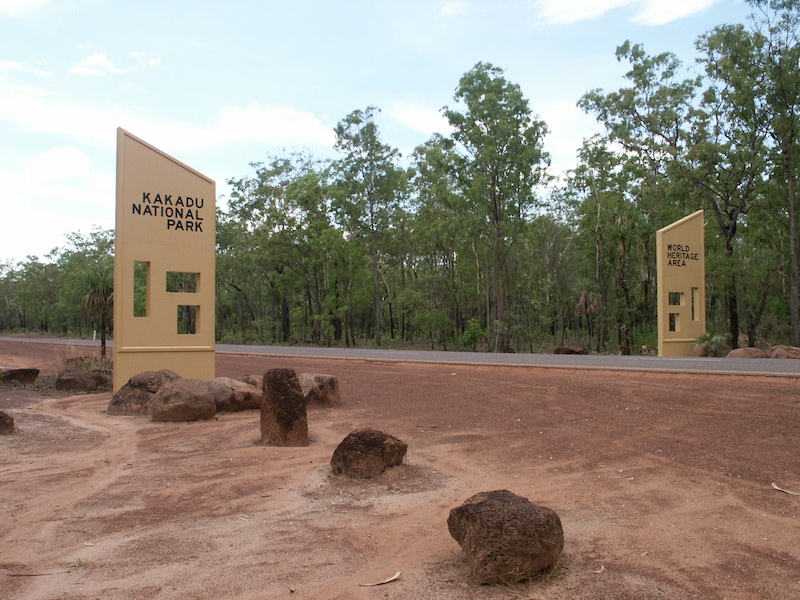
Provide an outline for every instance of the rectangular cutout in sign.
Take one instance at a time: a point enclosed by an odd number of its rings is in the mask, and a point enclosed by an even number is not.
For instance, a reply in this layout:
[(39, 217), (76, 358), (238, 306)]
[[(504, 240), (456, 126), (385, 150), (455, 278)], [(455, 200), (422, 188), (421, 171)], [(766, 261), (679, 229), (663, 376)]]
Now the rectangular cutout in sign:
[(167, 271), (166, 276), (166, 291), (170, 293), (175, 293), (179, 292), (188, 293), (196, 293), (198, 284), (199, 273)]
[(178, 305), (177, 310), (177, 333), (181, 335), (192, 335), (197, 333), (197, 326), (199, 310), (200, 306), (186, 305)]
[(148, 293), (150, 266), (149, 262), (134, 261), (134, 297), (133, 301), (134, 317), (146, 317), (148, 309)]

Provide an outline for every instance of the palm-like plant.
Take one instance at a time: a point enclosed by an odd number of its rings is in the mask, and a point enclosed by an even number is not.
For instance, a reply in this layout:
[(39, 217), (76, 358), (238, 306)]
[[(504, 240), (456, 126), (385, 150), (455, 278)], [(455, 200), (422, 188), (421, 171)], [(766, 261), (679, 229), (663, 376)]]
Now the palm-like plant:
[(101, 358), (106, 358), (106, 345), (107, 333), (113, 317), (114, 275), (112, 264), (106, 262), (98, 264), (88, 271), (86, 278), (86, 293), (82, 300), (82, 309), (85, 316), (99, 321), (101, 344)]

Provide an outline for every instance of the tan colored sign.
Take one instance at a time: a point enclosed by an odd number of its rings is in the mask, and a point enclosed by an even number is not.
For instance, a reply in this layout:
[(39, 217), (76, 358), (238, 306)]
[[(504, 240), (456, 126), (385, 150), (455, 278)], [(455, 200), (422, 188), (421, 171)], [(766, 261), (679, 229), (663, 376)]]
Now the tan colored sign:
[(185, 377), (211, 380), (215, 375), (215, 182), (122, 129), (118, 128), (114, 321), (114, 392), (136, 374), (150, 370), (170, 369)]
[(658, 231), (656, 236), (657, 250), (658, 323), (660, 356), (694, 356), (698, 353), (692, 349), (697, 337), (706, 332), (704, 226), (704, 212), (701, 210)]

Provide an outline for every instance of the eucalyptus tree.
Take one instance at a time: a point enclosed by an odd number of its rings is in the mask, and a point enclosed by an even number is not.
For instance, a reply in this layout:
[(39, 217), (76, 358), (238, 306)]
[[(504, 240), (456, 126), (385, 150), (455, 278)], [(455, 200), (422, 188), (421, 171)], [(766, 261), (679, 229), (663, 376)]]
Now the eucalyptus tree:
[(373, 293), (373, 336), (376, 346), (382, 345), (382, 300), (384, 283), (382, 279), (381, 264), (387, 238), (392, 226), (392, 217), (405, 192), (407, 173), (397, 165), (401, 155), (397, 150), (382, 142), (375, 119), (378, 109), (371, 106), (363, 110), (354, 110), (335, 126), (336, 139), (335, 148), (343, 154), (332, 166), (336, 196), (334, 206), (339, 215), (340, 222), (349, 235), (366, 240), (371, 265)]
[(796, 0), (747, 0), (754, 10), (752, 17), (753, 60), (763, 81), (759, 89), (769, 110), (768, 133), (776, 149), (771, 176), (781, 181), (783, 189), (782, 200), (777, 202), (775, 213), (786, 228), (790, 255), (790, 287), (789, 294), (793, 344), (800, 345), (800, 241), (798, 237), (798, 174), (800, 166), (800, 2)]
[(670, 223), (696, 203), (686, 200), (686, 190), (677, 186), (679, 179), (675, 177), (679, 164), (678, 160), (687, 152), (694, 109), (694, 99), (701, 82), (700, 76), (685, 77), (682, 62), (672, 53), (666, 52), (653, 56), (647, 54), (642, 45), (626, 42), (616, 49), (616, 59), (630, 63), (630, 70), (624, 75), (630, 85), (608, 93), (598, 90), (592, 90), (583, 96), (578, 104), (586, 112), (594, 115), (605, 128), (608, 142), (620, 148), (633, 182), (638, 181), (638, 187), (632, 197), (654, 230)]
[(754, 60), (757, 49), (753, 39), (742, 25), (722, 25), (698, 39), (699, 63), (704, 66), (707, 81), (700, 108), (696, 111), (691, 147), (685, 159), (686, 174), (701, 193), (706, 204), (711, 210), (724, 246), (724, 294), (731, 345), (737, 347), (740, 333), (739, 282), (741, 278), (740, 260), (734, 253), (734, 243), (742, 221), (761, 197), (759, 193), (768, 164), (765, 124), (769, 119), (768, 105), (760, 91), (763, 80)]
[(471, 233), (480, 228), (479, 217), (468, 209), (467, 201), (459, 186), (456, 168), (458, 158), (452, 140), (437, 134), (415, 149), (412, 159), (413, 170), (412, 185), (412, 208), (414, 217), (414, 274), (417, 285), (412, 295), (408, 296), (408, 310), (443, 310), (457, 333), (463, 332), (469, 319), (482, 317), (481, 289), (486, 284), (479, 277), (480, 273), (471, 259), (477, 242)]
[(468, 204), (467, 210), (477, 217), (480, 229), (473, 233), (482, 238), (490, 249), (487, 272), (491, 294), (487, 309), (492, 318), (487, 318), (487, 328), (494, 340), (494, 349), (506, 345), (507, 312), (509, 307), (507, 258), (537, 202), (534, 190), (544, 179), (549, 157), (543, 149), (543, 141), (547, 131), (546, 124), (533, 115), (519, 85), (509, 82), (503, 75), (503, 70), (489, 63), (479, 62), (461, 77), (454, 95), (457, 108), (444, 107), (444, 113), (453, 129), (452, 137), (458, 154), (457, 169), (459, 185)]
[(271, 157), (267, 163), (255, 163), (255, 177), (229, 181), (232, 187), (227, 213), (220, 213), (217, 238), (218, 252), (217, 276), (219, 287), (235, 295), (237, 300), (231, 301), (223, 296), (220, 303), (220, 320), (223, 327), (230, 316), (234, 318), (234, 327), (241, 327), (244, 340), (248, 338), (250, 328), (261, 329), (261, 333), (285, 343), (295, 335), (294, 327), (316, 344), (322, 336), (326, 297), (325, 270), (335, 241), (331, 235), (330, 199), (327, 193), (326, 165), (300, 152), (286, 155)]

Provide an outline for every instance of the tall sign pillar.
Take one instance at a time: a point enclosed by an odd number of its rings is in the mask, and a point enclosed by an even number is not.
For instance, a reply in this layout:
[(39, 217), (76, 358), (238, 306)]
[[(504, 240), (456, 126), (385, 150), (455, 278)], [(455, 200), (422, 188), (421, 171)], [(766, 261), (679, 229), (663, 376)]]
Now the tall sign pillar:
[(696, 356), (697, 352), (693, 348), (697, 337), (706, 332), (704, 226), (704, 212), (700, 210), (658, 231), (656, 235), (657, 251), (657, 267), (659, 356), (672, 357)]
[(171, 369), (182, 376), (206, 380), (215, 377), (215, 182), (122, 129), (117, 130), (117, 171), (114, 297), (114, 365), (113, 390), (117, 390), (137, 373), (150, 370)]

